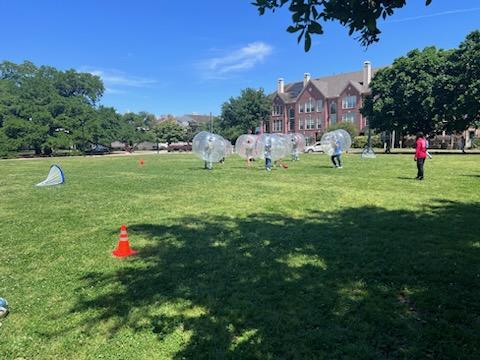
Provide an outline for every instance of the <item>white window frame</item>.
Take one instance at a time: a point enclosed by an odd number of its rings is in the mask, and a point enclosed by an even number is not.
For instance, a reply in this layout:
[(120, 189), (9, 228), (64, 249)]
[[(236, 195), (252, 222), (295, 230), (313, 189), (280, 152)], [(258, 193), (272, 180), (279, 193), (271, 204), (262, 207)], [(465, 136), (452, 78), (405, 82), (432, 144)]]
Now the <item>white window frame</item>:
[[(329, 123), (332, 125), (337, 123), (337, 113), (332, 113), (334, 114), (330, 114), (329, 117)], [(332, 119), (333, 117), (333, 121)]]
[(273, 122), (273, 132), (281, 132), (283, 127), (283, 120), (281, 119), (275, 119)]
[(300, 118), (299, 118), (299, 130), (304, 130), (304, 124), (305, 126), (304, 119)]
[(315, 129), (315, 119), (310, 115), (306, 115), (305, 120), (305, 130), (311, 130)]
[(321, 129), (322, 127), (322, 118), (321, 116), (317, 116), (317, 129)]
[(281, 105), (275, 105), (274, 104), (273, 109), (272, 115), (275, 116), (282, 115), (283, 113), (283, 106)]
[(314, 102), (312, 98), (308, 98), (310, 99), (305, 103), (305, 113), (310, 113), (314, 111)]
[(299, 105), (299, 113), (303, 113), (304, 111), (304, 109), (305, 105), (301, 103)]
[(320, 99), (316, 101), (316, 111), (318, 112), (322, 112), (323, 110), (323, 101), (324, 100)]
[[(342, 122), (346, 122), (355, 123), (356, 119), (356, 113), (351, 111), (350, 111), (342, 114)], [(352, 117), (349, 116), (352, 115)], [(347, 117), (348, 114), (348, 119)]]
[(357, 97), (356, 95), (353, 95), (349, 96), (345, 96), (342, 100), (342, 108), (345, 109), (351, 109), (356, 107), (357, 103)]
[[(293, 118), (290, 115), (290, 109), (288, 112), (288, 130), (291, 131), (295, 131), (295, 112), (293, 108), (293, 116), (294, 114)], [(293, 126), (291, 126), (292, 122), (290, 121), (293, 119)]]

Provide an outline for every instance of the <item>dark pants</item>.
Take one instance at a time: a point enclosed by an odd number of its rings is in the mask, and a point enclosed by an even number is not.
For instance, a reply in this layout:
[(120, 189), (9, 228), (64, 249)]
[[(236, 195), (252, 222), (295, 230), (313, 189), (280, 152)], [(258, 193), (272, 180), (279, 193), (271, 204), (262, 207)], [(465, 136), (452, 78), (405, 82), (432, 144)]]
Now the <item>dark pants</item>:
[(269, 158), (265, 158), (265, 165), (267, 170), (270, 170), (272, 165), (272, 160)]
[[(341, 159), (341, 155), (339, 154), (335, 155), (333, 155), (331, 156), (331, 160), (334, 166), (336, 167), (340, 167), (342, 166)], [(337, 163), (338, 161), (338, 165)]]
[(423, 178), (424, 176), (424, 168), (425, 158), (417, 158), (417, 170), (418, 168), (417, 178)]

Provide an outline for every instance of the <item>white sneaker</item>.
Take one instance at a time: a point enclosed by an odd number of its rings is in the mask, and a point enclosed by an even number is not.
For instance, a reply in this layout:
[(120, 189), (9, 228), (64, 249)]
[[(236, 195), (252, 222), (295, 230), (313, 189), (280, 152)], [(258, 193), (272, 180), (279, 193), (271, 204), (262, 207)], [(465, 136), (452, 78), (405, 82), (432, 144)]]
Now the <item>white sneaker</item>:
[(341, 169), (344, 168), (342, 167), (344, 166), (340, 166), (336, 168)]

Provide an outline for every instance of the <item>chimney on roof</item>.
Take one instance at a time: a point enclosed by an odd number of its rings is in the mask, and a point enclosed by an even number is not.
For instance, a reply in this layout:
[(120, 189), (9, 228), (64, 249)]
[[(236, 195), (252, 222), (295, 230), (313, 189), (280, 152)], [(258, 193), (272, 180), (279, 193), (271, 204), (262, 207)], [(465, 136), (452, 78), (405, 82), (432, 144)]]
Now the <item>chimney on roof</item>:
[(284, 80), (283, 78), (279, 78), (278, 80), (277, 87), (277, 92), (280, 93), (284, 93)]
[(372, 75), (372, 70), (371, 63), (370, 61), (366, 61), (364, 62), (363, 73), (363, 84), (364, 88), (368, 88), (371, 81)]
[(310, 73), (304, 73), (304, 80), (303, 82), (304, 88), (310, 80)]

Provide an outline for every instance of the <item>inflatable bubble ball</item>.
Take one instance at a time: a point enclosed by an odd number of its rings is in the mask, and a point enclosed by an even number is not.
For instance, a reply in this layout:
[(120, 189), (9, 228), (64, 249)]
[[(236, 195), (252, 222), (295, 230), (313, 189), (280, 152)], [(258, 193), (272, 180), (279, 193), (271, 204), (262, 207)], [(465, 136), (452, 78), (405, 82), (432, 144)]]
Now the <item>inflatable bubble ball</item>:
[(0, 318), (5, 317), (8, 313), (8, 303), (4, 298), (0, 298)]
[(230, 140), (224, 139), (225, 145), (225, 157), (232, 155), (234, 152), (234, 147), (231, 143)]
[(256, 145), (256, 150), (259, 155), (259, 158), (264, 159), (269, 156), (273, 162), (287, 157), (290, 155), (290, 150), (291, 148), (286, 137), (287, 136), (283, 136), (275, 134), (263, 134), (258, 137)]
[(321, 145), (323, 152), (331, 156), (335, 154), (337, 150), (343, 153), (349, 151), (351, 146), (351, 138), (348, 132), (342, 129), (338, 129), (340, 130), (335, 130), (324, 134), (321, 139)]
[(206, 131), (202, 131), (196, 135), (193, 139), (192, 146), (192, 150), (195, 155), (201, 159), (208, 162), (215, 163), (221, 161), (225, 156), (226, 150), (225, 139), (220, 136)]
[(260, 156), (256, 151), (257, 135), (247, 134), (243, 134), (237, 138), (235, 145), (235, 151), (238, 155), (244, 159), (250, 159), (257, 158)]
[(291, 146), (292, 154), (293, 155), (297, 155), (303, 152), (304, 152), (306, 145), (306, 140), (303, 134), (297, 133), (292, 133), (287, 135), (287, 142), (288, 140)]

